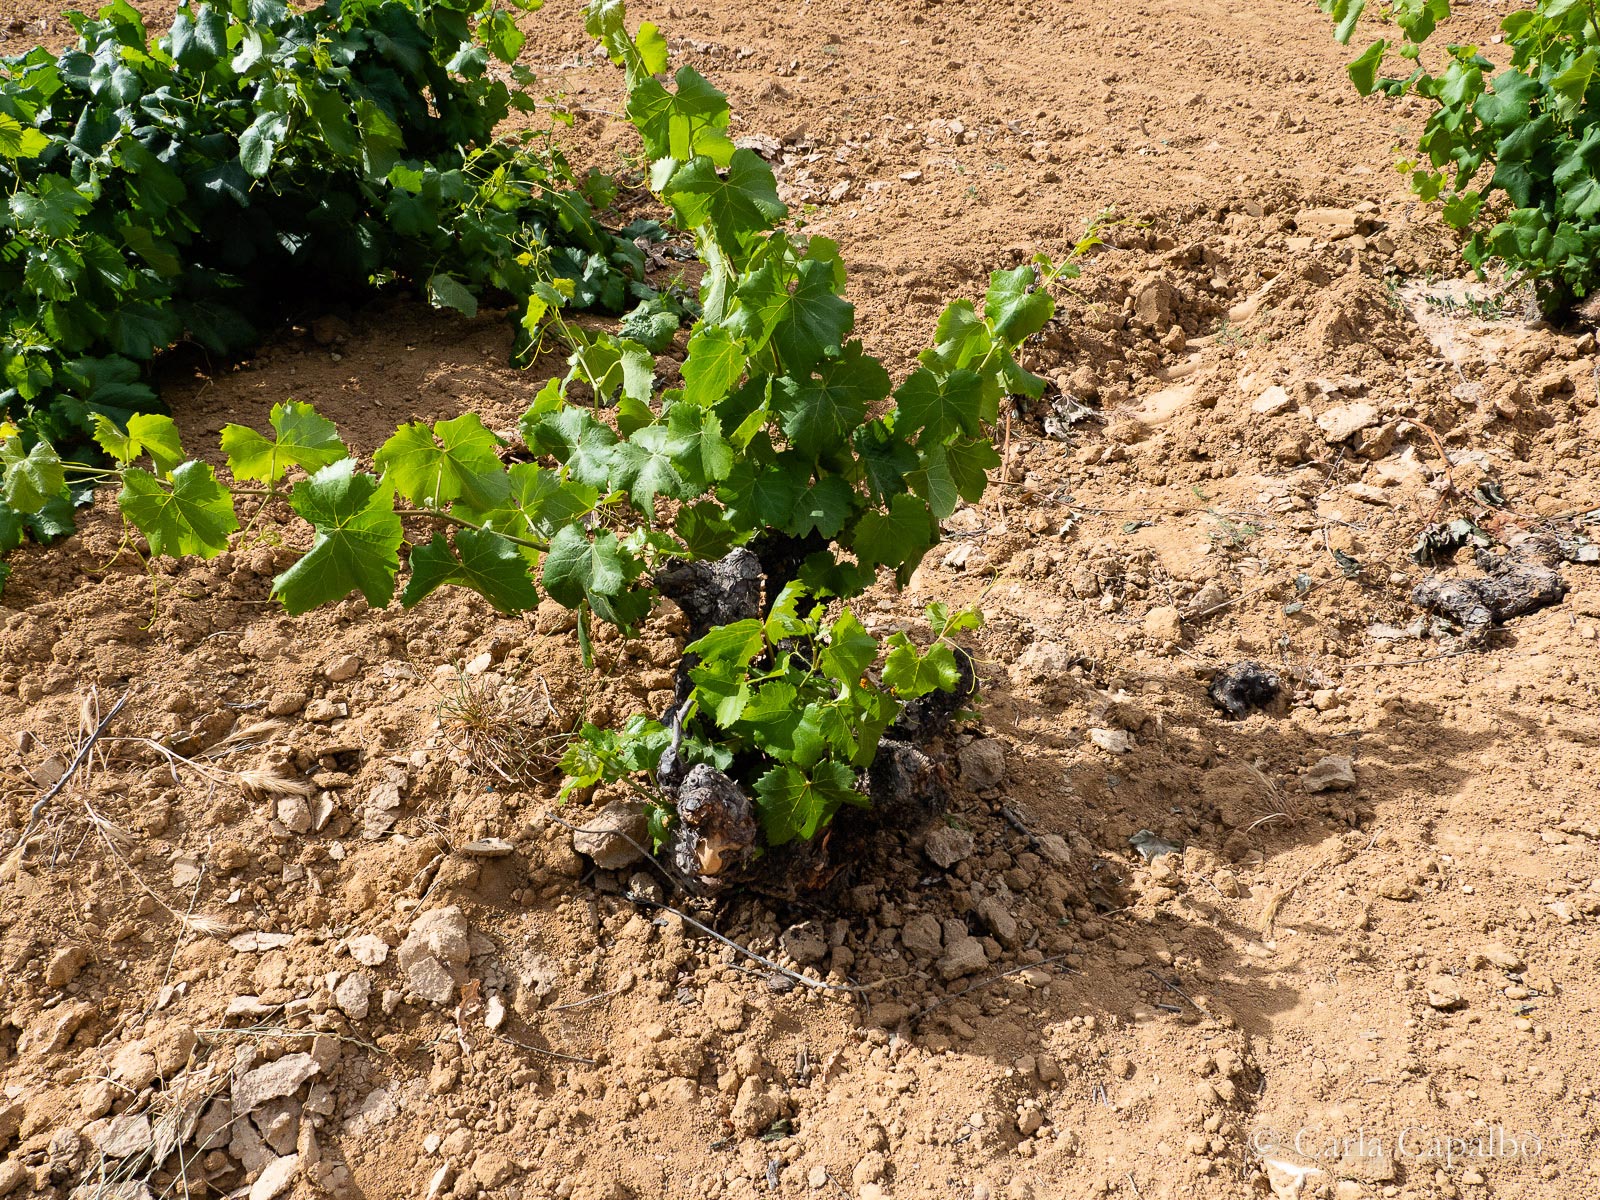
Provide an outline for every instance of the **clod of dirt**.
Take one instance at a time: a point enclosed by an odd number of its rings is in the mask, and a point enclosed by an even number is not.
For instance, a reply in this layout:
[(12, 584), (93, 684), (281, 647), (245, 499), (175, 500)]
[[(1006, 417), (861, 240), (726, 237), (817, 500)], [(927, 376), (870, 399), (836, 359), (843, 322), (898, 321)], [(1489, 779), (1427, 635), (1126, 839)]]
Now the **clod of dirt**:
[(1554, 568), (1563, 557), (1556, 539), (1541, 534), (1521, 542), (1501, 556), (1479, 549), (1474, 557), (1484, 574), (1482, 578), (1448, 579), (1435, 575), (1424, 580), (1411, 592), (1414, 604), (1443, 616), (1462, 627), (1469, 639), (1481, 639), (1489, 629), (1513, 617), (1523, 615), (1560, 602), (1569, 588)]
[(960, 675), (956, 688), (950, 691), (937, 691), (907, 702), (886, 733), (891, 739), (924, 745), (943, 732), (976, 693), (976, 679), (970, 654), (958, 647), (953, 651)]
[(689, 622), (691, 640), (700, 638), (712, 627), (761, 616), (763, 564), (749, 549), (739, 548), (717, 561), (708, 563), (671, 560), (655, 577), (655, 583), (663, 595), (677, 603), (683, 610)]
[(1327, 756), (1306, 771), (1301, 779), (1303, 789), (1309, 793), (1350, 790), (1358, 784), (1350, 758), (1345, 756)]
[(1241, 661), (1219, 671), (1213, 678), (1208, 688), (1208, 694), (1216, 705), (1235, 719), (1242, 718), (1254, 709), (1266, 707), (1276, 701), (1283, 683), (1277, 673), (1253, 661)]
[(706, 764), (696, 764), (689, 771), (676, 793), (677, 823), (673, 831), (669, 853), (671, 861), (695, 889), (707, 893), (719, 891), (741, 877), (755, 857), (758, 828), (751, 799), (725, 774)]
[(869, 769), (868, 790), (873, 802), (873, 809), (864, 815), (877, 827), (898, 829), (910, 836), (916, 836), (949, 808), (949, 798), (942, 769), (918, 748), (907, 743), (886, 738), (880, 744), (877, 755)]

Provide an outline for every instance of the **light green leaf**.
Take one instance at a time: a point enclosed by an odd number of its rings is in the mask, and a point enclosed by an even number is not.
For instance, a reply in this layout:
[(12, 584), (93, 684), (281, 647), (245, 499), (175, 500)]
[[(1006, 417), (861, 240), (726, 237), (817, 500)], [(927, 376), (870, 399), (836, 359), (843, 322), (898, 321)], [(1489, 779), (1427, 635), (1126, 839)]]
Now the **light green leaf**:
[(889, 644), (891, 648), (882, 673), (882, 683), (902, 699), (912, 699), (937, 691), (952, 691), (959, 685), (961, 676), (952, 648), (947, 642), (937, 642), (925, 652), (919, 652), (902, 632), (891, 637)]
[(797, 838), (810, 839), (831, 820), (841, 805), (847, 802), (859, 802), (859, 794), (854, 792), (855, 773), (845, 764), (829, 761), (816, 764), (809, 775), (793, 765), (778, 766), (766, 773), (754, 785), (759, 813), (767, 842), (775, 847)]
[(1024, 264), (1012, 271), (991, 272), (990, 285), (985, 301), (985, 315), (997, 334), (1014, 346), (1040, 330), (1054, 313), (1054, 300), (1044, 291), (1030, 291), (1037, 281), (1036, 269), (1030, 264)]
[(720, 327), (700, 328), (691, 338), (682, 370), (685, 402), (703, 407), (713, 406), (725, 398), (737, 383), (745, 369), (747, 358), (743, 343), (729, 331)]
[(435, 507), (464, 496), (480, 507), (492, 507), (509, 493), (509, 482), (496, 452), (499, 442), (475, 413), (468, 412), (430, 427), (418, 421), (401, 426), (378, 451), (373, 460), (398, 493), (414, 503)]
[(24, 515), (35, 513), (65, 490), (65, 474), (60, 458), (52, 445), (41, 438), (28, 452), (23, 452), (21, 438), (11, 437), (0, 443), (0, 465), (4, 465), (0, 490), (7, 506)]
[(312, 405), (292, 400), (273, 405), (269, 419), (277, 438), (270, 441), (252, 428), (233, 424), (224, 425), (221, 434), (221, 448), (227, 457), (229, 469), (236, 479), (271, 482), (281, 479), (292, 464), (312, 473), (349, 456), (348, 451), (338, 436), (335, 424), (318, 414)]
[(723, 175), (709, 156), (696, 156), (675, 171), (662, 189), (662, 197), (671, 205), (685, 229), (709, 224), (725, 252), (739, 260), (735, 253), (787, 215), (787, 207), (778, 199), (775, 179), (769, 166), (750, 149), (735, 150)]
[(405, 537), (401, 521), (395, 513), (393, 483), (355, 470), (355, 461), (347, 458), (323, 468), (294, 487), (289, 501), (296, 512), (315, 527), (315, 537), (310, 551), (274, 581), (273, 591), (292, 615), (339, 600), (358, 589), (373, 607), (385, 607), (392, 598), (399, 564), (398, 551)]
[(128, 521), (146, 537), (153, 555), (214, 557), (227, 548), (228, 534), (239, 528), (231, 496), (216, 480), (210, 465), (193, 461), (184, 463), (172, 473), (170, 487), (151, 473), (135, 467), (123, 471), (123, 487), (118, 497), (119, 507)]
[(39, 130), (25, 127), (14, 117), (0, 112), (0, 157), (12, 160), (37, 158), (50, 146), (50, 137)]

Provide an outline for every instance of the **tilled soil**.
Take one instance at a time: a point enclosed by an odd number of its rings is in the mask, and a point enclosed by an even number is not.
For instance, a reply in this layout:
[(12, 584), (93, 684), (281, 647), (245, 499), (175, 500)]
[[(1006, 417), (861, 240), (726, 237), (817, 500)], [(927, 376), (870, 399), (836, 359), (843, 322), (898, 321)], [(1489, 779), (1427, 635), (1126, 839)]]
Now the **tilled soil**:
[[(734, 101), (737, 136), (757, 139), (807, 228), (842, 241), (866, 344), (902, 368), (928, 339), (940, 305), (1039, 250), (1061, 255), (1097, 212), (1112, 220), (1028, 357), (1053, 393), (1005, 416), (1001, 478), (982, 504), (960, 510), (910, 587), (857, 605), (874, 628), (920, 630), (927, 600), (982, 604), (989, 624), (974, 637), (983, 716), (936, 746), (953, 807), (926, 837), (887, 836), (822, 893), (683, 905), (615, 839), (583, 834), (613, 795), (556, 810), (547, 758), (570, 726), (665, 707), (685, 623), (663, 616), (637, 644), (603, 640), (587, 673), (561, 609), (508, 620), (461, 596), (375, 614), (356, 601), (291, 621), (267, 597), (300, 532), (271, 511), (223, 558), (142, 572), (105, 497), (67, 543), (19, 554), (0, 609), (0, 849), (12, 851), (31, 809), (117, 698), (132, 696), (0, 882), (0, 1196), (656, 1197), (1591, 1197), (1600, 1187), (1595, 1081), (1600, 571), (1581, 550), (1600, 497), (1595, 338), (1523, 323), (1517, 298), (1466, 284), (1447, 233), (1386, 165), (1422, 111), (1353, 95), (1324, 18), (1310, 5), (1146, 3), (1116, 11), (1043, 3), (638, 7)], [(392, 297), (356, 311), (315, 313), (235, 367), (174, 355), (161, 382), (192, 448), (288, 396), (316, 403), (366, 455), (398, 421), (474, 411), (506, 430), (556, 364), (510, 369), (508, 326), (494, 313), (468, 323)], [(572, 157), (609, 169), (633, 151), (614, 76), (564, 6), (530, 17), (527, 61), (582, 110)], [(1538, 560), (1542, 600), (1461, 631), (1413, 599)], [(34, 0), (0, 21), (0, 54), (68, 35)], [(1420, 564), (1411, 555), (1425, 529), (1466, 517), (1481, 535)], [(1211, 696), (1214, 677), (1247, 661), (1251, 676), (1236, 717)], [(1455, 34), (1487, 42), (1487, 8)]]

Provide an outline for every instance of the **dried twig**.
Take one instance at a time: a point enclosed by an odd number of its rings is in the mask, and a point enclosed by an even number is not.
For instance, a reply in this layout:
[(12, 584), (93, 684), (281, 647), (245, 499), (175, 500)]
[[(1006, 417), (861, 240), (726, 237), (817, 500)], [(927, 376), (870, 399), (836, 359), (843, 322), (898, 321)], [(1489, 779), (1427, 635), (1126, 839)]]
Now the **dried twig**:
[(29, 840), (37, 828), (48, 805), (61, 791), (88, 759), (96, 743), (132, 696), (131, 689), (122, 696), (82, 743), (62, 775), (31, 808), (28, 822), (12, 854), (0, 873), (0, 878), (10, 878), (20, 866)]

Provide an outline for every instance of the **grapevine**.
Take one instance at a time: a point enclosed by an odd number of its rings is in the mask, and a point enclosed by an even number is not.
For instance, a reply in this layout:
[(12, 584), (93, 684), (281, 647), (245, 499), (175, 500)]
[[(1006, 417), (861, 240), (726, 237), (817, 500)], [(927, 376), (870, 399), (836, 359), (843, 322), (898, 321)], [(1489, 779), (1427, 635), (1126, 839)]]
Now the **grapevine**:
[[(528, 611), (545, 596), (576, 612), (585, 658), (595, 618), (632, 635), (664, 595), (680, 601), (693, 628), (672, 713), (632, 719), (620, 732), (585, 727), (565, 758), (566, 794), (602, 782), (634, 781), (651, 798), (658, 842), (669, 839), (683, 787), (709, 777), (751, 799), (768, 848), (816, 837), (843, 805), (866, 805), (863, 775), (879, 766), (885, 734), (942, 695), (945, 720), (972, 694), (971, 663), (951, 639), (979, 618), (933, 606), (931, 645), (873, 637), (844, 604), (889, 571), (902, 585), (940, 538), (940, 526), (962, 500), (979, 500), (998, 461), (990, 431), (1007, 394), (1040, 396), (1044, 382), (1018, 366), (1016, 351), (1055, 311), (1034, 264), (994, 273), (982, 304), (951, 302), (916, 367), (897, 384), (856, 338), (837, 244), (788, 232), (771, 168), (727, 139), (727, 99), (690, 67), (665, 86), (666, 44), (650, 24), (630, 36), (616, 0), (595, 0), (587, 26), (628, 74), (630, 116), (650, 161), (650, 184), (705, 264), (680, 387), (656, 393), (656, 356), (644, 341), (607, 332), (580, 332), (563, 317), (580, 295), (577, 279), (551, 274), (529, 287), (521, 322), (530, 346), (558, 337), (569, 347), (569, 372), (542, 385), (517, 426), (522, 446), (507, 445), (470, 413), (443, 422), (402, 424), (364, 466), (348, 451), (331, 420), (290, 400), (272, 408), (269, 432), (231, 424), (221, 432), (223, 471), (188, 457), (168, 416), (93, 417), (95, 439), (110, 468), (63, 462), (47, 439), (0, 428), (10, 532), (0, 523), (0, 546), (16, 544), (16, 527), (64, 500), (74, 479), (117, 484), (120, 514), (155, 556), (216, 556), (240, 527), (239, 505), (285, 506), (311, 527), (310, 549), (273, 581), (273, 594), (291, 614), (361, 594), (371, 606), (416, 605), (442, 586), (469, 588), (504, 613)], [(1073, 273), (1071, 262), (1050, 267), (1050, 278)]]
[[(1421, 65), (1422, 47), (1451, 12), (1449, 0), (1399, 0), (1384, 12), (1402, 34), (1398, 44), (1378, 38), (1348, 68), (1359, 94), (1416, 95), (1433, 105), (1414, 154), (1396, 164), (1409, 175), (1412, 190), (1426, 201), (1440, 201), (1445, 222), (1467, 235), (1463, 256), (1480, 273), (1495, 258), (1532, 285), (1545, 312), (1554, 314), (1593, 291), (1600, 274), (1600, 146), (1596, 133), (1600, 102), (1600, 30), (1592, 5), (1565, 0), (1544, 0), (1508, 13), (1499, 24), (1511, 53), (1509, 69), (1500, 70), (1473, 45), (1448, 45), (1442, 70), (1434, 72)], [(1349, 42), (1367, 0), (1318, 0), (1335, 21), (1338, 42)], [(1392, 77), (1381, 74), (1390, 52), (1412, 65), (1406, 74)]]

